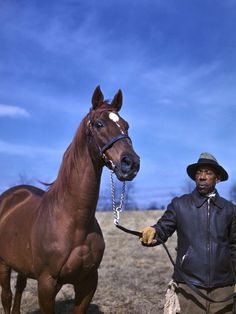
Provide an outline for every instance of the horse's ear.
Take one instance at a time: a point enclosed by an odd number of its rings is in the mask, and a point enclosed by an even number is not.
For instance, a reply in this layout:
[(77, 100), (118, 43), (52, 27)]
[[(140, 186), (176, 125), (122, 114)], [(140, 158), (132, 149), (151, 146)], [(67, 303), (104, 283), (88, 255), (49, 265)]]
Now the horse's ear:
[(111, 106), (118, 112), (121, 108), (123, 100), (123, 98), (121, 90), (119, 89), (117, 93), (114, 97), (111, 103)]
[(93, 109), (96, 109), (99, 105), (100, 104), (104, 101), (104, 97), (102, 92), (101, 91), (99, 84), (95, 89), (92, 97), (92, 103)]

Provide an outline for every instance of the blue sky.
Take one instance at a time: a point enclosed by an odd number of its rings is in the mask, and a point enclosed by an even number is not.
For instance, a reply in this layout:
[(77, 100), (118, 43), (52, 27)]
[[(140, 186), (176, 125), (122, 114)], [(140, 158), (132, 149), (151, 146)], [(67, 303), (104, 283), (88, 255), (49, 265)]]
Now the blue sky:
[[(130, 0), (48, 1), (22, 0), (0, 1), (0, 163), (1, 167), (0, 192), (18, 182), (19, 176), (23, 174), (29, 178), (45, 181), (52, 181), (56, 177), (63, 153), (70, 142), (80, 122), (89, 109), (94, 88), (99, 84), (106, 98), (111, 99), (120, 87), (125, 98), (121, 114), (130, 124), (130, 133), (135, 149), (141, 158), (141, 169), (134, 181), (137, 202), (142, 205), (155, 201), (159, 204), (167, 204), (173, 195), (180, 195), (189, 181), (185, 169), (188, 164), (196, 162), (201, 152), (210, 151), (230, 174), (229, 182), (219, 184), (218, 190), (228, 199), (230, 187), (236, 182), (236, 169), (235, 165), (236, 143), (235, 121), (236, 117), (236, 0), (192, 0)], [(108, 186), (108, 171), (104, 169), (102, 189)]]

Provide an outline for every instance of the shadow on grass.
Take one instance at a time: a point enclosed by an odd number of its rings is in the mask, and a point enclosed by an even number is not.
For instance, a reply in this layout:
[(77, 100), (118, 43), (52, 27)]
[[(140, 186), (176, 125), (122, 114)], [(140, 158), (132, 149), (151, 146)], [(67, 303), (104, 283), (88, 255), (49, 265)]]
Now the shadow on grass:
[[(72, 300), (64, 300), (62, 301), (57, 301), (56, 304), (56, 314), (69, 314), (73, 313), (74, 305), (74, 301)], [(87, 314), (104, 314), (104, 312), (101, 312), (99, 309), (98, 305), (94, 304), (90, 304)], [(37, 311), (30, 312), (27, 314), (41, 314), (40, 310), (35, 310)]]

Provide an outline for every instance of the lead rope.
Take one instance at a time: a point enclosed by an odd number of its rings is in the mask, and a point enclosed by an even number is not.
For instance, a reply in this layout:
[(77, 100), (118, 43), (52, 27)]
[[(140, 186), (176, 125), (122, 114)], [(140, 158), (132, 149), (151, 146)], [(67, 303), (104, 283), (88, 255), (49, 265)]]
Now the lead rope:
[(120, 212), (122, 212), (124, 204), (125, 197), (125, 193), (126, 183), (127, 182), (123, 181), (122, 189), (121, 191), (119, 204), (116, 203), (115, 186), (113, 176), (114, 171), (110, 170), (110, 181), (112, 200), (112, 206), (114, 217), (114, 223), (117, 227), (119, 224), (120, 216)]
[[(120, 213), (123, 209), (124, 202), (125, 196), (125, 180), (123, 183), (122, 191), (120, 197), (120, 204), (118, 205), (116, 204), (115, 193), (115, 187), (113, 177), (113, 173), (114, 173), (111, 169), (110, 171), (110, 181), (111, 185), (112, 203), (112, 207), (114, 215), (114, 222), (115, 226), (125, 232), (139, 237), (143, 236), (141, 232), (135, 230), (131, 230), (124, 227), (119, 224), (120, 217)], [(220, 303), (228, 301), (232, 299), (235, 300), (236, 298), (236, 291), (235, 291), (230, 295), (222, 300), (214, 300), (205, 295), (185, 277), (185, 275), (179, 267), (177, 267), (167, 247), (163, 241), (159, 238), (158, 239), (158, 240), (163, 246), (174, 268), (182, 278), (185, 283), (196, 293), (201, 297), (206, 300), (213, 303)], [(235, 301), (233, 301), (233, 309), (232, 314), (236, 314), (236, 310)]]

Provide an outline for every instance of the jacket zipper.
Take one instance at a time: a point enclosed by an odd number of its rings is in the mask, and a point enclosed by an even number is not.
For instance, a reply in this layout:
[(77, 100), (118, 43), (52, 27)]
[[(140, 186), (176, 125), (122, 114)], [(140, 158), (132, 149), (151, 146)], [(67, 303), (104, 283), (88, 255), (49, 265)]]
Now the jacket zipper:
[(208, 286), (210, 286), (210, 272), (211, 268), (210, 265), (211, 261), (210, 252), (210, 198), (208, 198), (207, 203), (207, 246), (208, 262), (209, 267), (208, 272)]

